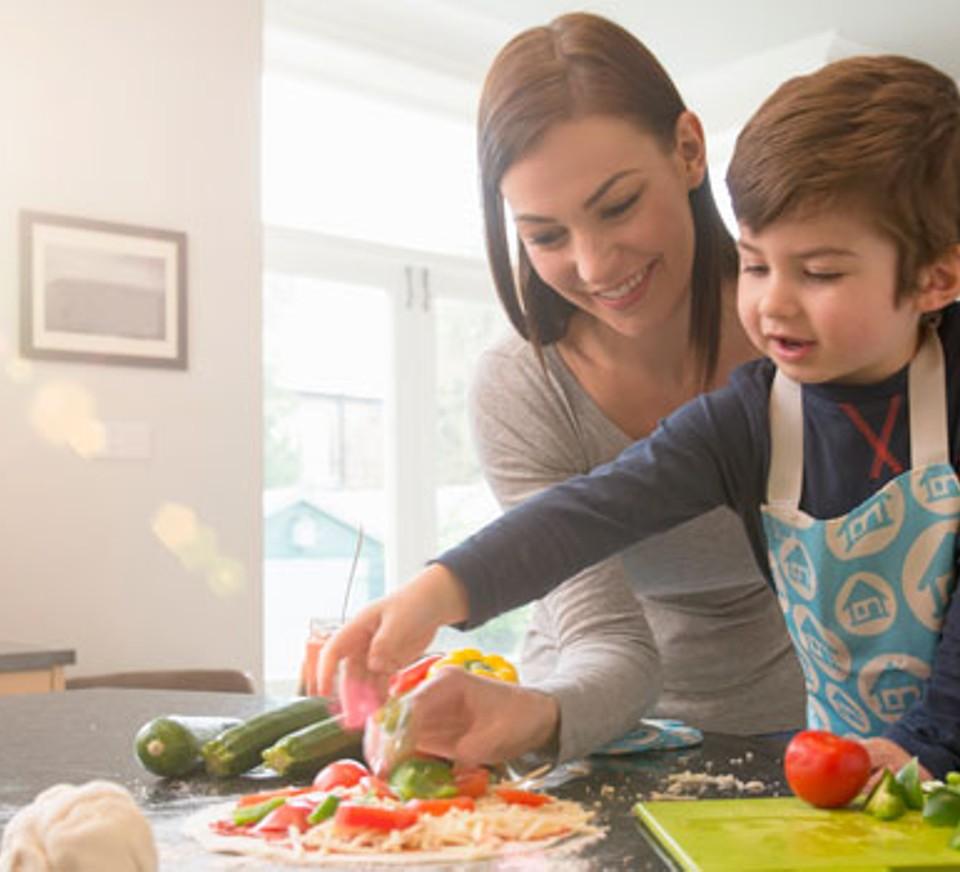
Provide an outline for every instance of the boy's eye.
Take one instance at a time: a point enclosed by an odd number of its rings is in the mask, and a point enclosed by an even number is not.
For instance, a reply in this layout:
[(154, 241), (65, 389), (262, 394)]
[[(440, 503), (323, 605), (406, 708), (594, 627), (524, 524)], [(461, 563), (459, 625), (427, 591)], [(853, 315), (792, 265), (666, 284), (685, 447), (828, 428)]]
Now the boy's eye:
[(639, 198), (639, 193), (635, 193), (626, 199), (603, 208), (600, 212), (601, 217), (605, 219), (617, 217), (625, 213), (636, 203)]
[(831, 282), (842, 278), (843, 273), (826, 271), (816, 271), (808, 270), (806, 274), (808, 278), (816, 282)]

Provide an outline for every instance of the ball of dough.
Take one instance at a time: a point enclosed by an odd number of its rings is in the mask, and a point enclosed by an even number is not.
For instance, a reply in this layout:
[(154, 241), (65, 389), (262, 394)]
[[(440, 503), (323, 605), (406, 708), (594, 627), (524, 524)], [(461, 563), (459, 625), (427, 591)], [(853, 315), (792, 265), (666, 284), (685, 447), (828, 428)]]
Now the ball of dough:
[(130, 793), (119, 785), (105, 781), (93, 781), (79, 786), (60, 784), (45, 790), (12, 818), (4, 831), (0, 851), (0, 872), (156, 872), (158, 865), (156, 848), (151, 828)]

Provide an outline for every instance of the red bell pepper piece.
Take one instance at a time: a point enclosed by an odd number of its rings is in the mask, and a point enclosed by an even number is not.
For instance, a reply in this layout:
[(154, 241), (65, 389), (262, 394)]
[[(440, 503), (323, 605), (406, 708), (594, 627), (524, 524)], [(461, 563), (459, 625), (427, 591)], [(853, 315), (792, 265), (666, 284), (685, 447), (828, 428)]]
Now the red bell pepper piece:
[(398, 671), (389, 679), (388, 692), (390, 696), (400, 696), (412, 690), (424, 680), (431, 666), (443, 657), (440, 653), (423, 657), (403, 669)]
[(336, 812), (334, 819), (336, 827), (347, 829), (369, 828), (384, 831), (388, 831), (396, 829), (405, 829), (416, 823), (418, 816), (414, 810), (407, 808), (389, 808), (348, 802), (341, 803)]
[(499, 798), (510, 804), (524, 805), (534, 807), (538, 807), (546, 804), (552, 801), (551, 797), (539, 793), (503, 786), (505, 787), (495, 787), (494, 791)]
[(413, 799), (406, 802), (406, 807), (415, 811), (418, 815), (427, 814), (437, 816), (441, 816), (455, 808), (470, 811), (475, 810), (476, 804), (472, 797), (463, 796), (434, 799)]

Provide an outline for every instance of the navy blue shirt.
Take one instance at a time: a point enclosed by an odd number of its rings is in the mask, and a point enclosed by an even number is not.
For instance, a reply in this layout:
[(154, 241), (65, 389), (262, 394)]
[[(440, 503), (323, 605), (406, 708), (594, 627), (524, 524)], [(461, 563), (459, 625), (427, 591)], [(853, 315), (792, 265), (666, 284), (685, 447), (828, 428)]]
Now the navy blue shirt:
[[(775, 369), (770, 360), (762, 359), (738, 367), (725, 388), (698, 397), (663, 420), (649, 437), (634, 444), (612, 462), (533, 496), (439, 558), (465, 585), (470, 607), (469, 626), (475, 626), (500, 613), (540, 597), (582, 569), (636, 542), (725, 504), (742, 518), (759, 567), (773, 588), (760, 509), (765, 500), (770, 451), (768, 398)], [(801, 510), (820, 520), (845, 514), (911, 466), (906, 367), (883, 381), (869, 386), (825, 384), (803, 385), (804, 433), (804, 474)], [(886, 734), (938, 775), (960, 766), (960, 597), (951, 597), (925, 696)], [(960, 458), (960, 307), (955, 303), (945, 310), (938, 329), (945, 356), (950, 457), (956, 471)], [(881, 439), (889, 419), (893, 421), (888, 440)]]

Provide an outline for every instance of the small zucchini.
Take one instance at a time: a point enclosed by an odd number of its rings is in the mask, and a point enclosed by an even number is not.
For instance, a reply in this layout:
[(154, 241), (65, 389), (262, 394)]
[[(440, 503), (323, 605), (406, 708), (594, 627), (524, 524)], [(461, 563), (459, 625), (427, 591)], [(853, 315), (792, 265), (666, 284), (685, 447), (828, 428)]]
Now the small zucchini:
[(262, 752), (263, 762), (280, 775), (306, 777), (314, 774), (327, 763), (345, 756), (359, 755), (361, 751), (360, 733), (344, 731), (337, 718), (329, 718), (283, 736), (273, 745)]
[(208, 741), (225, 730), (241, 723), (240, 719), (234, 718), (170, 715), (163, 717), (158, 717), (144, 724), (137, 733), (134, 742), (134, 750), (139, 761), (150, 773), (165, 777), (181, 777), (203, 767), (201, 747)]
[(256, 715), (239, 724), (228, 729), (204, 744), (201, 749), (207, 773), (216, 777), (236, 776), (253, 768), (261, 762), (261, 752), (287, 734), (319, 721), (330, 717), (327, 701), (319, 697), (308, 697)]

